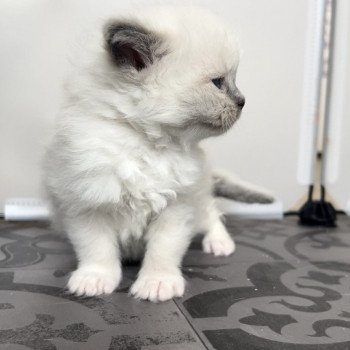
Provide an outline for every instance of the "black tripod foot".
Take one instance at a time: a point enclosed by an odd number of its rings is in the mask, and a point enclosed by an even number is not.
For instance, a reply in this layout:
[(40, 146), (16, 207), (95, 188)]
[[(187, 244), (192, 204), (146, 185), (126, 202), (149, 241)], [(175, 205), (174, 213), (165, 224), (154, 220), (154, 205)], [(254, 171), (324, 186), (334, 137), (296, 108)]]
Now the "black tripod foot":
[(317, 226), (336, 227), (336, 211), (332, 204), (328, 202), (321, 200), (314, 201), (309, 199), (302, 207), (299, 212), (300, 224), (310, 226)]

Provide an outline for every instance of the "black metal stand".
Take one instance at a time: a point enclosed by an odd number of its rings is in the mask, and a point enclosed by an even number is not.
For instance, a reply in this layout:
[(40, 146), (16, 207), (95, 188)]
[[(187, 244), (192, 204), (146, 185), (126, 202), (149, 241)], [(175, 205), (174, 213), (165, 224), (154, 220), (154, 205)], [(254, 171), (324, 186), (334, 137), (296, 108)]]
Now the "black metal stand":
[[(322, 155), (318, 154), (315, 141), (315, 153), (321, 162), (320, 167), (320, 185), (321, 193), (320, 200), (313, 200), (313, 192), (314, 186), (310, 184), (307, 202), (301, 208), (298, 213), (300, 220), (300, 224), (310, 226), (317, 226), (336, 227), (337, 212), (331, 203), (326, 201), (325, 197), (325, 175), (326, 171), (329, 130), (330, 110), (330, 92), (331, 86), (333, 61), (334, 41), (336, 0), (328, 0), (324, 1), (323, 26), (323, 39), (321, 56), (322, 66), (320, 73), (318, 103), (318, 114), (320, 114), (322, 102), (324, 105), (324, 111), (322, 147)], [(325, 95), (324, 101), (321, 96), (321, 79), (322, 75), (326, 78)], [(328, 45), (326, 38), (326, 30), (327, 22), (329, 27), (328, 35)], [(319, 126), (319, 124), (316, 124), (316, 136)], [(326, 59), (325, 52), (328, 52), (328, 59)]]
[(325, 201), (325, 189), (323, 185), (321, 185), (321, 200), (313, 200), (313, 190), (314, 186), (310, 186), (309, 189), (308, 199), (304, 205), (303, 205), (298, 213), (301, 225), (312, 226), (317, 226), (336, 227), (336, 223), (337, 213), (333, 205), (329, 202)]

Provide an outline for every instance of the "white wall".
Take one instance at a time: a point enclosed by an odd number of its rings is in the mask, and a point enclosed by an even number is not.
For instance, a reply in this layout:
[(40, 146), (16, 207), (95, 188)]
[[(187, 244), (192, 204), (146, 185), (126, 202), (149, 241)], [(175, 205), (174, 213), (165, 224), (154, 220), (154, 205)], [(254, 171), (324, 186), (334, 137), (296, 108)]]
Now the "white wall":
[(246, 96), (247, 102), (241, 119), (230, 133), (222, 138), (209, 140), (207, 150), (215, 164), (238, 172), (242, 177), (270, 188), (283, 200), (286, 209), (297, 201), (305, 191), (305, 187), (298, 184), (296, 176), (297, 172), (299, 133), (299, 124), (302, 103), (306, 23), (307, 1), (253, 0), (243, 1), (205, 1), (232, 22), (232, 27), (237, 29), (244, 52), (238, 73), (238, 85)]
[(333, 66), (333, 71), (331, 89), (330, 120), (330, 134), (327, 140), (328, 157), (326, 172), (327, 176), (327, 180), (326, 184), (330, 194), (340, 208), (347, 211), (350, 216), (350, 114), (350, 4), (348, 0), (337, 0), (335, 39)]
[[(228, 19), (238, 34), (244, 51), (238, 75), (238, 85), (246, 96), (247, 102), (241, 119), (234, 129), (224, 137), (208, 140), (205, 146), (214, 164), (235, 171), (244, 178), (271, 188), (284, 203), (286, 209), (300, 198), (305, 189), (296, 180), (298, 148), (299, 117), (301, 105), (307, 3), (303, 0), (219, 0), (203, 0), (197, 2), (209, 7)], [(65, 59), (73, 32), (77, 32), (88, 19), (96, 16), (117, 15), (119, 7), (126, 7), (129, 1), (67, 0), (54, 1), (46, 0), (21, 1), (17, 0), (3, 0), (0, 5), (0, 37), (1, 47), (0, 70), (0, 204), (5, 198), (17, 196), (39, 196), (40, 162), (44, 145), (50, 137), (53, 119), (60, 102), (60, 89), (66, 66)]]

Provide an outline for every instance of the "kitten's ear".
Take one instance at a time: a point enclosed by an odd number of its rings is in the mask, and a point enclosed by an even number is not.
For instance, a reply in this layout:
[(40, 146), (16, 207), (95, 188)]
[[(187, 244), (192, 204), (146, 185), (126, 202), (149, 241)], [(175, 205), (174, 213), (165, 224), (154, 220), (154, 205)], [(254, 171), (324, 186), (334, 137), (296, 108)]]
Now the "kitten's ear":
[(139, 24), (129, 22), (111, 21), (104, 26), (104, 36), (106, 43), (106, 48), (114, 61), (119, 66), (130, 66), (139, 71), (151, 65), (157, 58), (161, 57), (161, 49), (162, 41), (158, 35), (145, 29)]

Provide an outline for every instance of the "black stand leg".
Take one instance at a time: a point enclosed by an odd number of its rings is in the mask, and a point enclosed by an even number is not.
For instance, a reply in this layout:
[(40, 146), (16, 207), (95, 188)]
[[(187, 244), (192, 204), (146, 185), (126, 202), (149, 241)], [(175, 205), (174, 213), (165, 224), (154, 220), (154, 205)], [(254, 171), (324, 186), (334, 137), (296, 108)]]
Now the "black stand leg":
[(336, 219), (337, 213), (333, 205), (329, 202), (325, 201), (325, 189), (323, 185), (321, 185), (321, 200), (312, 200), (313, 192), (313, 188), (312, 184), (309, 188), (308, 200), (301, 208), (299, 212), (300, 225), (313, 226), (317, 226), (336, 227)]

